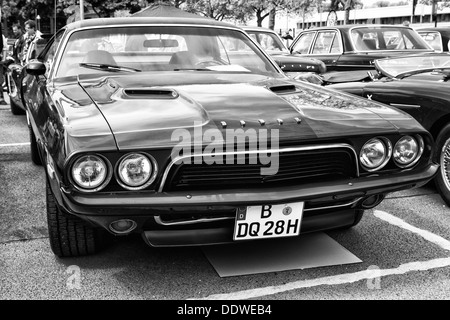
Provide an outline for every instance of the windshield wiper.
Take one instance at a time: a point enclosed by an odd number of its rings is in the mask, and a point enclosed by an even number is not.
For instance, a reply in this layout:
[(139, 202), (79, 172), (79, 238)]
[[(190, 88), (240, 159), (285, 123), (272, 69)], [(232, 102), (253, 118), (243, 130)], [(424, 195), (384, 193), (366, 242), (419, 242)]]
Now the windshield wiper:
[(125, 71), (130, 72), (141, 72), (141, 70), (129, 67), (113, 65), (108, 64), (88, 63), (79, 63), (80, 68), (81, 67), (98, 70), (104, 71), (115, 72)]
[(173, 69), (173, 71), (212, 71), (211, 69), (203, 68), (177, 68)]

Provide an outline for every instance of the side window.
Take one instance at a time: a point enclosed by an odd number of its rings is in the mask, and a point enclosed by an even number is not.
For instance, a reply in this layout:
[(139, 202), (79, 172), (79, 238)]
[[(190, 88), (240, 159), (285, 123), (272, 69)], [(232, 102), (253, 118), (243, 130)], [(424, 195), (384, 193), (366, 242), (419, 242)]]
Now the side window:
[(413, 49), (414, 47), (414, 45), (408, 37), (404, 36), (404, 44), (406, 49)]
[[(396, 40), (396, 41), (392, 43), (396, 45), (394, 46), (386, 46), (390, 49), (396, 50), (411, 49), (414, 47), (413, 43), (410, 41), (406, 34), (402, 34), (401, 32), (396, 32), (394, 37)], [(386, 38), (385, 34), (384, 37)]]
[(338, 40), (336, 36), (336, 32), (334, 31), (327, 31), (323, 32), (319, 32), (312, 51), (313, 54), (323, 54), (334, 53), (339, 52), (339, 45)]
[(300, 35), (298, 41), (293, 45), (292, 52), (295, 53), (306, 54), (308, 53), (315, 34), (315, 32), (310, 32)]
[(334, 32), (333, 42), (331, 48), (331, 53), (339, 53), (343, 52), (343, 50), (340, 46), (339, 38), (339, 34), (336, 32)]
[(435, 51), (443, 51), (442, 44), (442, 40), (440, 34), (437, 32), (419, 32), (420, 35), (428, 44), (432, 46)]
[(43, 61), (46, 66), (46, 72), (45, 76), (48, 77), (50, 69), (51, 69), (54, 59), (55, 53), (64, 33), (64, 30), (62, 30), (56, 34), (54, 38), (51, 39), (47, 46), (42, 52), (42, 53), (39, 57), (40, 60)]

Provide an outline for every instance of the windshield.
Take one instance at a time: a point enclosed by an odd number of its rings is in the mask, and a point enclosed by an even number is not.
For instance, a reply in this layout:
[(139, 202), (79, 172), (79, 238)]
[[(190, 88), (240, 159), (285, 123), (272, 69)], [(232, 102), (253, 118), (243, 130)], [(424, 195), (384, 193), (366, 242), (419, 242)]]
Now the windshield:
[(354, 46), (357, 51), (400, 50), (427, 50), (431, 51), (431, 47), (426, 43), (418, 33), (411, 29), (407, 28), (392, 26), (385, 27), (381, 26), (379, 27), (363, 27), (353, 28), (351, 31), (351, 36)]
[(281, 75), (278, 71), (257, 47), (252, 42), (245, 33), (235, 30), (205, 27), (170, 26), (129, 26), (125, 27), (112, 27), (80, 30), (71, 34), (57, 67), (56, 78), (81, 74), (105, 72), (130, 72), (130, 70), (143, 71), (169, 71), (192, 70), (231, 72), (250, 72), (273, 76)]
[(423, 55), (405, 56), (394, 58), (388, 58), (376, 60), (375, 63), (378, 70), (383, 74), (390, 77), (397, 77), (407, 73), (416, 73), (422, 70), (425, 72), (430, 70), (442, 68), (450, 68), (450, 55), (446, 54), (429, 54)]

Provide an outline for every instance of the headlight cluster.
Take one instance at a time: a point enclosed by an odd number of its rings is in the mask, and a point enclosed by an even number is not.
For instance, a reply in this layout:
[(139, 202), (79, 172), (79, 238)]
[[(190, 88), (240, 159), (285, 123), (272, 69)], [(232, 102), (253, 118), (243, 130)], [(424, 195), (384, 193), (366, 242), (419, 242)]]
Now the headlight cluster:
[(360, 152), (360, 162), (364, 169), (370, 172), (376, 171), (384, 167), (389, 161), (391, 157), (396, 165), (401, 168), (407, 168), (412, 166), (419, 161), (424, 149), (424, 143), (422, 137), (418, 136), (403, 136), (397, 141), (393, 147), (389, 139), (382, 137), (373, 138), (365, 143)]
[(87, 155), (83, 156), (76, 160), (72, 166), (71, 172), (71, 176), (76, 186), (83, 190), (92, 192), (97, 191), (103, 188), (109, 181), (111, 176), (111, 171), (109, 167), (108, 169), (107, 161), (96, 155)]
[(394, 148), (393, 155), (394, 160), (397, 165), (402, 168), (410, 167), (416, 163), (419, 159), (423, 152), (424, 147), (424, 143), (422, 138), (416, 139), (410, 136), (404, 136), (397, 142)]
[(134, 153), (123, 156), (118, 163), (117, 170), (118, 179), (118, 183), (123, 187), (129, 190), (139, 190), (144, 188), (150, 185), (154, 180), (156, 176), (157, 170), (156, 162), (153, 157), (139, 153)]
[[(145, 188), (155, 181), (157, 173), (157, 164), (155, 159), (150, 155), (143, 153), (129, 153), (122, 157), (117, 163), (114, 172), (117, 182), (124, 188), (128, 190), (140, 190)], [(92, 192), (101, 190), (108, 184), (113, 174), (112, 166), (107, 159), (98, 155), (90, 154), (81, 156), (73, 162), (70, 172), (70, 178), (77, 189), (86, 192)]]

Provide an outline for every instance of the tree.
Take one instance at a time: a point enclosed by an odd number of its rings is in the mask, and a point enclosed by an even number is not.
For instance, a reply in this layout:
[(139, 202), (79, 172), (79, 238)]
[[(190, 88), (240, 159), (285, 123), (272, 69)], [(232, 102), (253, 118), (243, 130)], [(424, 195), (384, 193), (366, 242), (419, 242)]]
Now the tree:
[(339, 5), (341, 5), (345, 11), (344, 25), (349, 23), (349, 13), (352, 6), (354, 0), (332, 0), (331, 2), (330, 9), (336, 11), (340, 10), (339, 9)]
[(362, 6), (362, 4), (361, 0), (331, 0), (330, 9), (330, 10), (339, 11), (341, 5), (341, 10), (345, 10), (345, 13), (344, 24), (349, 24), (350, 18), (349, 20), (350, 10), (355, 8), (357, 4)]
[(230, 20), (239, 21), (245, 23), (248, 19), (250, 15), (244, 4), (246, 2), (243, 0), (189, 0), (184, 3), (183, 7), (187, 11), (205, 16), (217, 20)]
[(274, 29), (275, 23), (276, 13), (280, 11), (291, 12), (303, 13), (311, 7), (316, 0), (249, 0), (244, 2), (250, 11), (256, 16), (257, 25), (262, 27), (262, 23), (265, 18), (269, 17), (269, 28)]
[[(388, 7), (390, 6), (390, 2), (386, 0), (382, 1), (377, 1), (374, 5), (377, 7)], [(416, 1), (418, 0), (413, 0)]]

